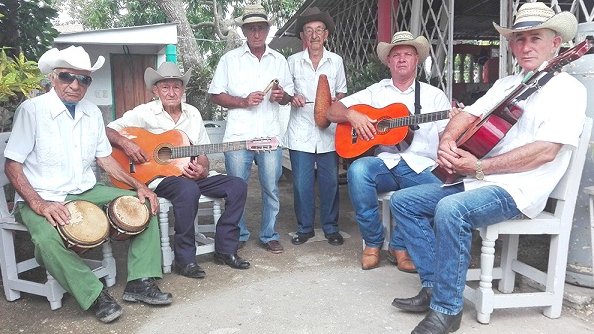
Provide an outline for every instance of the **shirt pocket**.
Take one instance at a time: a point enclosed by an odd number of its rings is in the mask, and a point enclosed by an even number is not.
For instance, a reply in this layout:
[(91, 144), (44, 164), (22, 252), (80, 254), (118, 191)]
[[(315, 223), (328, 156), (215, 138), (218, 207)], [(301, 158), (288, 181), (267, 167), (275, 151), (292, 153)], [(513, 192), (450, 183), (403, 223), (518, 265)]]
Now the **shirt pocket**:
[(51, 127), (47, 127), (41, 131), (36, 139), (36, 145), (38, 156), (38, 163), (46, 169), (51, 169), (50, 174), (56, 172), (61, 172), (60, 167), (65, 158), (63, 145), (65, 144), (59, 140), (60, 136), (56, 130)]

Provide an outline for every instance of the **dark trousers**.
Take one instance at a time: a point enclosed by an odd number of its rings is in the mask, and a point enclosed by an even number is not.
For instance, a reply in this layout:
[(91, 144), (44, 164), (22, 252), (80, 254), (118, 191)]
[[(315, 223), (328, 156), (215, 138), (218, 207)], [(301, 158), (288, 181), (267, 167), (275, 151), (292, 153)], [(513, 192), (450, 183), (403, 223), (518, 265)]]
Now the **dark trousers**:
[(238, 223), (243, 212), (247, 195), (247, 183), (240, 178), (226, 175), (218, 175), (199, 180), (193, 180), (183, 177), (167, 177), (162, 180), (155, 190), (157, 195), (170, 201), (173, 206), (175, 222), (174, 249), (176, 264), (183, 266), (195, 262), (196, 249), (194, 219), (198, 210), (198, 200), (201, 195), (217, 198), (225, 198), (225, 209), (217, 223), (215, 235), (215, 251), (224, 254), (235, 254), (238, 248), (239, 240), (239, 230)]

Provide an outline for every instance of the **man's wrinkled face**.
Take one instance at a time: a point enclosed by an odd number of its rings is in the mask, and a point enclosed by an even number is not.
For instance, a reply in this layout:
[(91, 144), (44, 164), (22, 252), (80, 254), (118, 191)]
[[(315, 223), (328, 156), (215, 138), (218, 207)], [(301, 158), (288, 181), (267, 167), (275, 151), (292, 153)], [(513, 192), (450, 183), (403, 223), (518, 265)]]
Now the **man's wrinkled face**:
[(509, 40), (510, 48), (520, 67), (525, 71), (532, 71), (536, 69), (545, 61), (549, 60), (554, 57), (561, 43), (561, 37), (556, 35), (555, 32), (549, 29), (539, 29), (523, 32), (515, 32)]
[(328, 37), (329, 33), (324, 23), (320, 21), (313, 21), (307, 23), (303, 26), (303, 30), (300, 34), (301, 39), (305, 42), (307, 48), (309, 49), (318, 50), (323, 48), (324, 43)]
[(418, 55), (416, 50), (413, 46), (407, 45), (397, 45), (392, 48), (387, 57), (388, 59), (388, 65), (390, 69), (393, 76), (407, 78), (415, 75), (416, 67), (418, 63)]
[(84, 97), (91, 82), (90, 71), (61, 68), (55, 68), (50, 77), (52, 85), (56, 93), (61, 100), (65, 102), (76, 103), (80, 101)]
[(164, 107), (175, 107), (181, 105), (181, 100), (184, 93), (184, 86), (182, 81), (178, 79), (165, 79), (157, 82), (153, 87), (153, 93), (158, 96)]
[(248, 45), (252, 48), (261, 48), (265, 46), (266, 41), (270, 28), (267, 22), (253, 22), (255, 23), (250, 23), (242, 25), (242, 31), (247, 40)]

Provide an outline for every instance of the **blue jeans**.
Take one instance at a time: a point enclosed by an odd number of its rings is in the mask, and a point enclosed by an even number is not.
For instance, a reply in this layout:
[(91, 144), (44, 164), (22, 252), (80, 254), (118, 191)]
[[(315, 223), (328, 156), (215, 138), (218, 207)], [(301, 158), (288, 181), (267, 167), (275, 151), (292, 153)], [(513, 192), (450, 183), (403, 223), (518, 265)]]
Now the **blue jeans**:
[(466, 276), (470, 261), (470, 252), (473, 228), (491, 225), (515, 217), (520, 213), (512, 197), (504, 190), (497, 186), (487, 186), (465, 192), (463, 184), (443, 188), (438, 184), (425, 184), (395, 192), (391, 198), (391, 212), (398, 222), (404, 237), (406, 247), (417, 268), (423, 287), (434, 287), (430, 308), (438, 312), (450, 315), (457, 315), (463, 309), (463, 293), (465, 286)]
[[(258, 167), (258, 174), (261, 187), (261, 193), (263, 206), (262, 213), (262, 219), (260, 229), (260, 242), (266, 243), (272, 240), (279, 240), (279, 234), (275, 230), (276, 219), (280, 208), (278, 182), (282, 173), (282, 167), (281, 163), (282, 155), (282, 150), (279, 148), (270, 152), (260, 152), (245, 150), (224, 152), (227, 175), (236, 176), (247, 182), (249, 178), (253, 162), (255, 161)], [(245, 241), (249, 238), (250, 233), (246, 225), (244, 212), (239, 223), (240, 232), (239, 241)]]
[(293, 150), (289, 150), (290, 155), (293, 179), (294, 201), (295, 212), (298, 225), (297, 234), (309, 234), (314, 232), (315, 208), (315, 181), (317, 180), (320, 199), (320, 221), (325, 235), (338, 233), (338, 204), (339, 200), (338, 181), (338, 160), (336, 152), (318, 153), (311, 153)]
[[(426, 183), (442, 183), (428, 169), (418, 174), (410, 168), (406, 162), (402, 159), (395, 168), (389, 169), (379, 157), (363, 157), (356, 160), (349, 166), (347, 174), (349, 195), (356, 215), (356, 219), (364, 242), (368, 247), (381, 248), (384, 241), (384, 231), (379, 211), (378, 194), (390, 191), (394, 191)], [(399, 250), (406, 250), (402, 235), (396, 225), (400, 223), (396, 219), (390, 242), (390, 249)]]

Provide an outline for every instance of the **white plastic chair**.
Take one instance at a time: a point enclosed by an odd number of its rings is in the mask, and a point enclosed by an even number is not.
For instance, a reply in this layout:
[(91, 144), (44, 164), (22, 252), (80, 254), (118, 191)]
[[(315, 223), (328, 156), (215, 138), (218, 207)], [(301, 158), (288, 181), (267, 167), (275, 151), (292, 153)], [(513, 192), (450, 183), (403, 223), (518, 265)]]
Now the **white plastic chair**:
[[(384, 231), (384, 241), (381, 249), (387, 250), (389, 249), (389, 245), (391, 238), (391, 234), (393, 226), (392, 227), (392, 222), (390, 206), (390, 200), (392, 195), (395, 191), (391, 191), (387, 192), (378, 194), (378, 200), (380, 204), (381, 210), (381, 215), (382, 223)], [(365, 242), (363, 239), (363, 247), (365, 247)]]
[[(204, 233), (215, 233), (216, 229), (216, 225), (222, 213), (224, 206), (224, 199), (220, 198), (213, 198), (202, 195), (199, 199), (199, 209), (194, 221), (195, 229), (196, 255), (199, 255), (214, 252), (214, 239), (205, 235)], [(170, 273), (174, 257), (173, 250), (170, 243), (170, 237), (173, 233), (173, 224), (169, 227), (169, 215), (170, 209), (173, 209), (171, 202), (164, 198), (159, 197), (159, 201), (160, 209), (158, 214), (161, 238), (161, 245), (163, 262), (162, 264), (164, 273)], [(213, 224), (198, 224), (199, 216), (212, 216), (213, 218)]]
[[(565, 174), (549, 197), (556, 202), (552, 212), (543, 211), (535, 219), (513, 219), (479, 229), (482, 242), (480, 268), (469, 270), (464, 297), (474, 303), (477, 313), (477, 320), (481, 323), (487, 324), (494, 309), (499, 308), (534, 307), (544, 307), (544, 315), (550, 318), (560, 318), (562, 306), (567, 257), (570, 234), (581, 177), (592, 128), (592, 119), (587, 117), (578, 147), (572, 155), (570, 164)], [(550, 235), (550, 246), (547, 272), (543, 272), (528, 264), (517, 260), (519, 235), (543, 235)], [(514, 292), (516, 273), (524, 276), (542, 285), (542, 291), (534, 292)], [(503, 243), (500, 267), (494, 268), (495, 241), (501, 234)], [(495, 293), (492, 288), (493, 279), (499, 279), (498, 289), (501, 293)], [(468, 285), (468, 281), (480, 281), (478, 287), (474, 288)]]
[[(47, 281), (43, 283), (36, 282), (21, 278), (21, 274), (28, 271), (40, 267), (34, 257), (17, 263), (15, 253), (15, 232), (20, 231), (27, 231), (26, 226), (16, 221), (11, 214), (6, 199), (4, 188), (9, 182), (4, 172), (5, 159), (4, 152), (10, 133), (0, 133), (0, 185), (2, 189), (0, 193), (0, 264), (5, 296), (8, 301), (18, 300), (23, 292), (47, 297), (52, 310), (62, 307), (61, 296), (66, 292), (52, 276), (47, 272)], [(107, 287), (115, 285), (116, 273), (115, 260), (113, 256), (111, 244), (108, 240), (102, 246), (103, 260), (83, 259), (98, 278), (104, 278)]]

